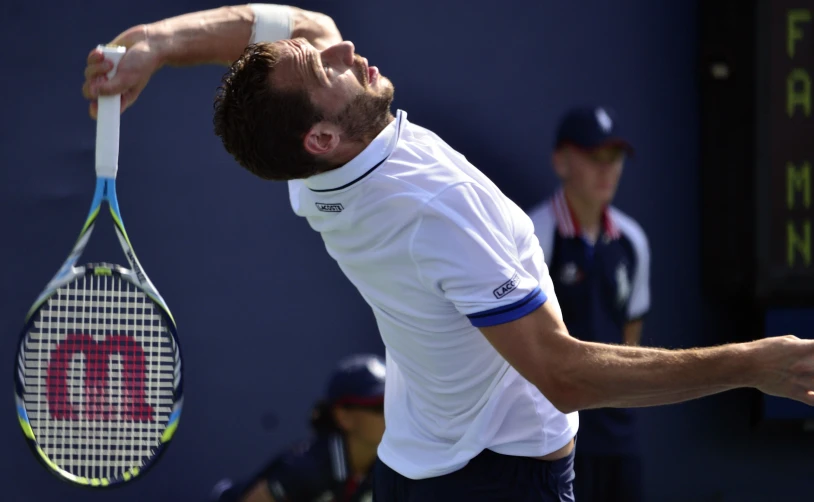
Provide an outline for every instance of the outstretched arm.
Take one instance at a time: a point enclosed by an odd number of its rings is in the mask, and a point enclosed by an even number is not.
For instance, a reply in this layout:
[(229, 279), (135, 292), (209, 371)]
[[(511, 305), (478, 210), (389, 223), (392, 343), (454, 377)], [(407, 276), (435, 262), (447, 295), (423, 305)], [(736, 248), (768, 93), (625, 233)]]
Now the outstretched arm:
[(95, 118), (96, 112), (95, 98), (100, 95), (122, 94), (122, 111), (133, 103), (156, 71), (164, 66), (190, 66), (206, 64), (228, 65), (238, 58), (249, 43), (303, 37), (320, 50), (342, 41), (342, 37), (333, 20), (327, 15), (290, 6), (270, 4), (251, 4), (224, 7), (184, 14), (152, 23), (133, 26), (115, 37), (109, 44), (125, 46), (128, 50), (120, 62), (115, 77), (108, 82), (105, 75), (113, 67), (103, 57), (100, 51), (94, 49), (88, 56), (82, 95), (91, 100), (90, 113)]
[(513, 367), (539, 388), (558, 409), (565, 412), (604, 407), (642, 407), (677, 403), (741, 387), (757, 388), (765, 393), (793, 399), (814, 406), (814, 341), (789, 336), (763, 339), (752, 342), (686, 350), (669, 350), (583, 342), (571, 337), (548, 301), (529, 315), (508, 323), (480, 329), (485, 336)]
[[(752, 387), (767, 393), (814, 405), (814, 340), (801, 340), (791, 336), (767, 338), (745, 343), (685, 350), (669, 350), (585, 342), (571, 336), (563, 322), (550, 277), (542, 264), (542, 253), (537, 249), (537, 265), (529, 272), (519, 255), (516, 237), (517, 222), (506, 216), (492, 194), (479, 185), (461, 183), (449, 187), (425, 203), (420, 212), (409, 250), (420, 277), (427, 288), (447, 299), (481, 331), (498, 353), (563, 412), (606, 407), (618, 408), (653, 406), (681, 402), (740, 387)], [(521, 245), (537, 246), (536, 238)]]

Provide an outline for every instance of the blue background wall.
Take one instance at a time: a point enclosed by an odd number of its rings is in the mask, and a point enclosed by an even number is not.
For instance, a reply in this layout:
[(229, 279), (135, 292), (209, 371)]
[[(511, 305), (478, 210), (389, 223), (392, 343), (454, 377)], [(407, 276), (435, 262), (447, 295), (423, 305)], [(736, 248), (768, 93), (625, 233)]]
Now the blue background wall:
[[(81, 10), (53, 0), (6, 0), (1, 7), (0, 54), (4, 63), (0, 79), (4, 116), (0, 123), (0, 319), (0, 373), (10, 378), (0, 423), (0, 501), (201, 500), (220, 477), (247, 475), (278, 449), (307, 433), (307, 413), (337, 358), (356, 351), (383, 352), (369, 309), (324, 251), (320, 237), (290, 211), (285, 184), (260, 183), (234, 164), (211, 131), (211, 102), (223, 68), (164, 69), (155, 75), (135, 106), (123, 115), (119, 193), (125, 222), (140, 259), (175, 313), (185, 354), (187, 399), (177, 439), (160, 465), (142, 481), (112, 493), (90, 493), (59, 482), (40, 467), (28, 451), (16, 424), (10, 380), (19, 327), (33, 299), (64, 259), (84, 219), (92, 195), (95, 124), (87, 115), (80, 89), (86, 53), (132, 25), (222, 4), (206, 1), (82, 2)], [(407, 110), (411, 120), (436, 131), (489, 175), (526, 209), (556, 188), (548, 159), (556, 118), (567, 106), (582, 102), (603, 102), (619, 111), (639, 154), (624, 174), (617, 205), (638, 219), (649, 234), (653, 258), (653, 309), (645, 325), (645, 343), (669, 347), (709, 345), (738, 337), (729, 310), (702, 297), (699, 274), (698, 126), (696, 62), (697, 8), (695, 2), (628, 0), (614, 2), (414, 0), (409, 2), (353, 1), (303, 1), (298, 5), (332, 14), (346, 39), (396, 83), (396, 107)], [(755, 432), (749, 429), (750, 392), (735, 392), (691, 403), (643, 411), (649, 500), (669, 501), (738, 500), (808, 500), (814, 485), (813, 439)], [(121, 256), (111, 230), (100, 224), (85, 257), (87, 261)]]

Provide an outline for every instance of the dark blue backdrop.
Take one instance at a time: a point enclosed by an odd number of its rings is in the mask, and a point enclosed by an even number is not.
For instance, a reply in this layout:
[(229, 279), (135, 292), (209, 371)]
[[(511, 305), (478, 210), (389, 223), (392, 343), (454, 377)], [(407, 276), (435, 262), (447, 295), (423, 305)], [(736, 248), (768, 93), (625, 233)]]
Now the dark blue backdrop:
[[(87, 51), (134, 24), (222, 4), (209, 1), (82, 2), (81, 9), (56, 0), (6, 0), (2, 5), (0, 94), (5, 116), (0, 122), (0, 260), (4, 265), (0, 287), (0, 372), (10, 378), (0, 423), (0, 501), (200, 500), (219, 477), (246, 475), (279, 448), (306, 433), (307, 412), (337, 357), (361, 350), (383, 352), (369, 309), (324, 251), (321, 240), (289, 208), (285, 184), (261, 183), (233, 164), (211, 131), (211, 102), (223, 68), (164, 69), (155, 76), (134, 107), (123, 116), (119, 192), (124, 219), (139, 257), (175, 313), (185, 354), (187, 400), (176, 441), (158, 468), (138, 483), (111, 493), (91, 493), (59, 482), (38, 465), (21, 438), (13, 407), (11, 377), (17, 333), (29, 305), (65, 257), (85, 217), (92, 193), (95, 127), (79, 91)], [(709, 345), (736, 337), (728, 312), (702, 298), (699, 275), (698, 126), (696, 63), (697, 5), (683, 0), (584, 2), (458, 0), (302, 2), (298, 5), (332, 14), (345, 37), (396, 83), (396, 106), (408, 111), (411, 120), (436, 131), (489, 175), (525, 209), (556, 188), (548, 162), (555, 119), (567, 107), (578, 102), (602, 102), (618, 109), (639, 152), (624, 175), (617, 205), (637, 218), (649, 234), (653, 258), (653, 310), (645, 325), (645, 342), (670, 347)], [(808, 500), (814, 485), (810, 438), (757, 434), (748, 429), (749, 393), (735, 392), (687, 404), (643, 411), (648, 495), (661, 502), (695, 500)], [(85, 259), (119, 257), (112, 233), (99, 227)]]

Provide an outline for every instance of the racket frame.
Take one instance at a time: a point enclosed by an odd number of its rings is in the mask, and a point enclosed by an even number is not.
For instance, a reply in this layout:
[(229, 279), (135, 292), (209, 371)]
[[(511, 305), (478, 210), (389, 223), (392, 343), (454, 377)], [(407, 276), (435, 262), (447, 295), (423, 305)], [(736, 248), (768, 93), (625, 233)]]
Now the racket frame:
[[(15, 399), (19, 424), (29, 446), (43, 465), (60, 479), (78, 485), (90, 487), (115, 487), (140, 477), (157, 463), (176, 433), (183, 404), (183, 377), (181, 349), (177, 334), (177, 326), (168, 306), (147, 275), (137, 258), (124, 226), (119, 207), (116, 189), (116, 179), (118, 168), (120, 109), (120, 95), (98, 97), (96, 152), (96, 185), (89, 213), (71, 252), (62, 265), (37, 298), (27, 313), (18, 347), (15, 371)], [(25, 393), (24, 357), (26, 337), (40, 309), (59, 288), (87, 274), (118, 276), (140, 289), (154, 302), (166, 323), (172, 338), (175, 352), (175, 361), (173, 388), (174, 393), (173, 406), (168, 423), (153, 454), (143, 466), (136, 466), (124, 472), (120, 479), (94, 478), (77, 476), (63, 469), (47, 456), (38, 443), (28, 416), (23, 397)], [(116, 264), (104, 263), (92, 263), (76, 266), (89, 241), (103, 205), (107, 203), (121, 248), (129, 264), (129, 269)], [(102, 45), (98, 47), (114, 65), (107, 78), (112, 78), (125, 51), (124, 47)]]

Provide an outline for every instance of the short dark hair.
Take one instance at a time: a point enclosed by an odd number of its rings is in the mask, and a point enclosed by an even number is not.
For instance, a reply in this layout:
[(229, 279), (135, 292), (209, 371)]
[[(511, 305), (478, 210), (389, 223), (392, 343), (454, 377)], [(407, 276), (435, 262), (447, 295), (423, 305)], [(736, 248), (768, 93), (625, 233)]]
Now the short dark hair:
[(313, 103), (304, 88), (280, 89), (272, 85), (272, 74), (281, 57), (280, 46), (268, 43), (256, 43), (248, 46), (240, 58), (235, 61), (223, 77), (214, 102), (214, 124), (215, 134), (220, 137), (225, 148), (241, 166), (260, 178), (281, 181), (306, 178), (331, 168), (327, 163), (306, 151), (303, 144), (305, 135), (312, 126), (323, 119), (323, 115)]

